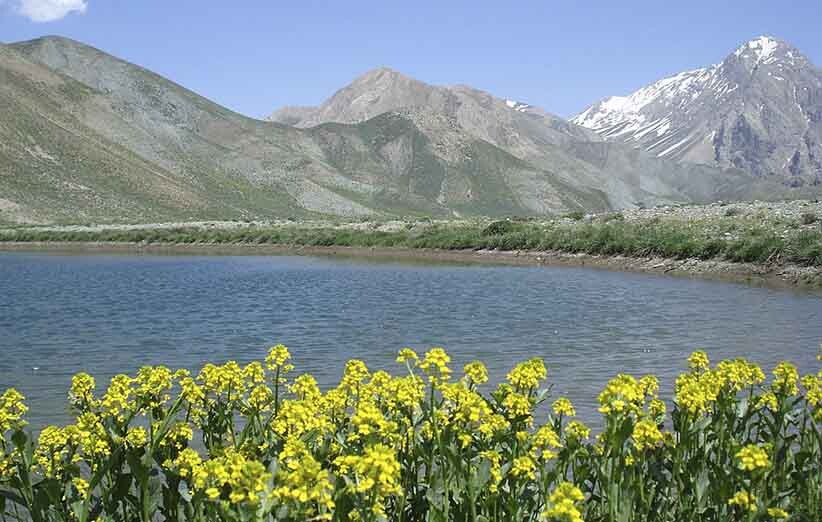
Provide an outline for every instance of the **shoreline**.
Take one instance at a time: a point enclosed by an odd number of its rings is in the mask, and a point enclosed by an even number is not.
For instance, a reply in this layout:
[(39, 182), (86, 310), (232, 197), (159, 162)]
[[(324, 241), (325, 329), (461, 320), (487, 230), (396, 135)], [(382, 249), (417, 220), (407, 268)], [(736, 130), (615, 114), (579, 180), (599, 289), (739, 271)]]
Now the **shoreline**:
[(393, 247), (311, 246), (279, 244), (219, 243), (165, 243), (90, 241), (0, 241), (0, 252), (35, 252), (153, 254), (185, 255), (295, 255), (329, 257), (369, 258), (375, 260), (383, 260), (527, 266), (581, 267), (617, 271), (662, 275), (781, 288), (822, 289), (822, 268), (789, 264), (767, 265), (716, 260), (678, 259), (659, 257), (632, 257), (620, 255), (600, 255), (551, 251), (469, 249), (448, 249)]

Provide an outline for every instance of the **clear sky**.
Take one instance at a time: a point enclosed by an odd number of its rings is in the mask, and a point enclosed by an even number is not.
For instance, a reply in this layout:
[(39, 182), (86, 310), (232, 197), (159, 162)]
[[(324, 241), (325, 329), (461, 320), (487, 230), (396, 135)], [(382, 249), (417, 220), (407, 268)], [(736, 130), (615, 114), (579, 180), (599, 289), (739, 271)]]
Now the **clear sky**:
[(777, 36), (800, 48), (816, 65), (822, 65), (822, 5), (819, 0), (696, 0), (677, 2), (638, 0), (607, 1), (541, 0), (497, 2), (450, 0), (381, 1), (247, 0), (234, 1), (154, 0), (0, 0), (0, 41), (8, 43), (54, 33), (74, 38), (146, 67), (238, 112), (259, 118), (284, 105), (316, 105), (364, 71), (385, 65), (427, 82), (437, 84), (467, 84), (501, 96), (537, 105), (562, 116), (571, 116), (602, 97), (627, 93), (668, 74), (717, 62), (743, 42), (762, 34)]

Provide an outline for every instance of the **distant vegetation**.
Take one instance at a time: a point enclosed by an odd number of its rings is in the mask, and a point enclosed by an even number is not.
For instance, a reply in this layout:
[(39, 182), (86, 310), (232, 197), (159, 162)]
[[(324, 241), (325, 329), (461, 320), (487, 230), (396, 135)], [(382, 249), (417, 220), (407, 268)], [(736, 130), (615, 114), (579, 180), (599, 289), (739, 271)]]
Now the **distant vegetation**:
[(696, 258), (704, 260), (719, 259), (735, 262), (794, 264), (805, 266), (822, 266), (822, 230), (807, 219), (802, 217), (802, 223), (788, 223), (780, 227), (765, 223), (757, 216), (750, 220), (729, 220), (681, 222), (657, 217), (639, 222), (629, 222), (620, 214), (610, 214), (591, 221), (575, 215), (551, 222), (523, 221), (408, 223), (404, 226), (384, 227), (376, 223), (314, 226), (291, 224), (272, 226), (247, 226), (235, 228), (198, 228), (74, 231), (54, 229), (19, 228), (0, 233), (0, 241), (135, 242), (175, 244), (268, 244), (304, 246), (391, 247), (457, 250), (484, 249), (563, 252), (613, 256), (646, 257), (655, 256), (675, 259)]
[(370, 370), (362, 360), (348, 361), (338, 386), (323, 392), (309, 373), (294, 377), (287, 347), (273, 346), (265, 360), (242, 366), (232, 361), (221, 365), (207, 364), (197, 375), (160, 366), (144, 367), (134, 376), (117, 375), (102, 389), (90, 374), (75, 374), (68, 397), (76, 420), (67, 426), (47, 426), (36, 436), (25, 430), (26, 399), (12, 388), (0, 396), (0, 515), (4, 520), (152, 522), (162, 520), (210, 522), (317, 521), (545, 522), (814, 521), (822, 520), (822, 371), (801, 377), (795, 365), (779, 362), (769, 383), (762, 368), (742, 359), (722, 361), (712, 367), (704, 351), (691, 354), (687, 370), (676, 379), (673, 401), (667, 405), (659, 396), (660, 381), (654, 376), (617, 375), (605, 385), (598, 397), (603, 429), (597, 436), (577, 418), (573, 402), (561, 396), (550, 402), (545, 364), (538, 357), (514, 366), (503, 383), (491, 387), (486, 367), (479, 360), (468, 364), (456, 375), (443, 348), (433, 348), (420, 357), (408, 347), (398, 352), (399, 375)]

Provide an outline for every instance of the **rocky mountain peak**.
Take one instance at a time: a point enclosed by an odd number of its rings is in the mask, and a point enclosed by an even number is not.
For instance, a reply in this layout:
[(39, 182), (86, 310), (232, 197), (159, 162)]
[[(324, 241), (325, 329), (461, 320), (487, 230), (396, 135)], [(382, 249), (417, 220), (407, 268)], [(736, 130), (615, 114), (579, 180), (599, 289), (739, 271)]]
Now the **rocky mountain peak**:
[(760, 68), (768, 66), (773, 67), (802, 67), (810, 64), (809, 60), (796, 48), (783, 40), (768, 36), (760, 36), (743, 44), (727, 57), (721, 65), (725, 67), (732, 67), (736, 65), (740, 65), (749, 72), (753, 72)]
[(791, 187), (822, 184), (822, 73), (796, 48), (784, 41), (770, 36), (759, 36), (741, 45), (718, 64), (676, 74), (653, 83), (625, 96), (612, 96), (592, 105), (571, 121), (595, 131), (608, 140), (625, 142), (658, 156), (683, 161), (738, 168), (759, 176), (778, 176)]

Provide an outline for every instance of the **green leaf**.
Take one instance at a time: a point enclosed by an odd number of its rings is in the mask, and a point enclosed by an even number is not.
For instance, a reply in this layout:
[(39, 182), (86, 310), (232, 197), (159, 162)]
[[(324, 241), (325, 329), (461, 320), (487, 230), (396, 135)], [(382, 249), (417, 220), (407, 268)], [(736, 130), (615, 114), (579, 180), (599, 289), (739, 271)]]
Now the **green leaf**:
[(26, 507), (26, 503), (24, 499), (16, 493), (4, 489), (0, 489), (0, 498), (2, 498), (5, 506), (5, 501), (9, 500), (21, 506)]

